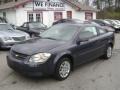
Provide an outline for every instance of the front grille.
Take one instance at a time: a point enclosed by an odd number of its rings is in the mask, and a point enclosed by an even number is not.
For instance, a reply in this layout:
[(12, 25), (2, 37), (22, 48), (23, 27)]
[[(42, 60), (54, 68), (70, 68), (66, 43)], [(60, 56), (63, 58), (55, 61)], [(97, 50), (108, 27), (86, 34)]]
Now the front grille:
[(29, 56), (27, 55), (23, 54), (13, 51), (11, 51), (11, 55), (15, 58), (19, 60), (24, 60)]
[(13, 37), (12, 36), (13, 40), (18, 41), (23, 41), (27, 38), (24, 36), (20, 37)]

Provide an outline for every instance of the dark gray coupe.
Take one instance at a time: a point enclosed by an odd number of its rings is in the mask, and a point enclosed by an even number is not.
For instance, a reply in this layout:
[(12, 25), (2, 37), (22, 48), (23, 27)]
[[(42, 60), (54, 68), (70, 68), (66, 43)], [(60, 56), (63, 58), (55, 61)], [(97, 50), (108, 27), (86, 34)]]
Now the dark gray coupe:
[(59, 80), (63, 80), (67, 78), (70, 74), (71, 70), (72, 70), (77, 66), (102, 56), (103, 57), (106, 59), (107, 59), (111, 58), (114, 45), (114, 32), (109, 32), (106, 30), (98, 26), (96, 26), (92, 24), (69, 24), (65, 23), (67, 24), (59, 24), (52, 27), (48, 30), (44, 32), (40, 35), (40, 38), (36, 38), (31, 40), (29, 40), (18, 45), (13, 46), (10, 52), (7, 57), (7, 61), (9, 66), (10, 67), (16, 71), (26, 75), (35, 76), (37, 76), (45, 74), (49, 75), (53, 75)]

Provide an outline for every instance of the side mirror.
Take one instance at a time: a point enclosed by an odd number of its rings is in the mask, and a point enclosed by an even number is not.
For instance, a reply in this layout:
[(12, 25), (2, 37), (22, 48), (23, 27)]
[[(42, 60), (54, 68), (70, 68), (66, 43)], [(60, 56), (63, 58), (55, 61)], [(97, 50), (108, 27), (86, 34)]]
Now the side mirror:
[(85, 42), (90, 40), (87, 38), (83, 38), (85, 39), (80, 39), (75, 43), (80, 44), (81, 42)]
[(26, 30), (29, 30), (29, 27), (22, 27)]
[(12, 28), (16, 30), (16, 26), (12, 24), (10, 24)]

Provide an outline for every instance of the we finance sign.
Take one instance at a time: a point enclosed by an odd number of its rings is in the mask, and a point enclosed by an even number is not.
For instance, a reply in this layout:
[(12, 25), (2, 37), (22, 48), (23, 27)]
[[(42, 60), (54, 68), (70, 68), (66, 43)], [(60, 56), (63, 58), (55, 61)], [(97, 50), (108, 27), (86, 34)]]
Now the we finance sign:
[(34, 10), (54, 10), (52, 11), (57, 10), (65, 10), (65, 4), (62, 2), (56, 2), (44, 1), (38, 0), (34, 0), (33, 2), (34, 8)]

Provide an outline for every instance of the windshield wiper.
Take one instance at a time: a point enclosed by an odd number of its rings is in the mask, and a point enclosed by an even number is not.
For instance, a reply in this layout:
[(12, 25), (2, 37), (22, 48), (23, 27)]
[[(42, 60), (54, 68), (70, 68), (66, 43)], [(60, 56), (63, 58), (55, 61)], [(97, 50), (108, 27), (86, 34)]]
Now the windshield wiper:
[(49, 37), (42, 37), (40, 38), (46, 39), (57, 40), (57, 39)]
[(11, 30), (13, 29), (9, 29), (7, 30)]

